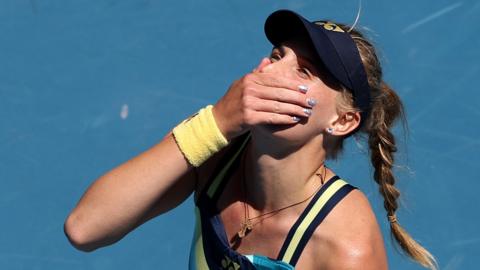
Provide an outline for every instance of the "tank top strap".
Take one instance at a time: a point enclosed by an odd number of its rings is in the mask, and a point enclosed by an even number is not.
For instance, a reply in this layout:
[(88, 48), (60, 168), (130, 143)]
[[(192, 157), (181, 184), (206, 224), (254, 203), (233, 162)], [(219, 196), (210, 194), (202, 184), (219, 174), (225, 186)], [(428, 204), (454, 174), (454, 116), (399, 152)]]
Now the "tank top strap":
[(227, 151), (225, 158), (222, 159), (216, 167), (214, 171), (213, 176), (207, 184), (201, 193), (199, 199), (202, 200), (202, 197), (206, 198), (210, 201), (216, 202), (220, 194), (223, 187), (226, 183), (225, 179), (229, 177), (233, 173), (233, 169), (237, 166), (240, 161), (240, 156), (248, 142), (250, 138), (250, 133), (247, 133), (238, 139)]
[(312, 199), (308, 205), (290, 230), (280, 251), (277, 259), (285, 262), (293, 266), (295, 266), (306, 245), (316, 229), (333, 208), (350, 192), (356, 188), (352, 186), (337, 176), (335, 176), (322, 187)]

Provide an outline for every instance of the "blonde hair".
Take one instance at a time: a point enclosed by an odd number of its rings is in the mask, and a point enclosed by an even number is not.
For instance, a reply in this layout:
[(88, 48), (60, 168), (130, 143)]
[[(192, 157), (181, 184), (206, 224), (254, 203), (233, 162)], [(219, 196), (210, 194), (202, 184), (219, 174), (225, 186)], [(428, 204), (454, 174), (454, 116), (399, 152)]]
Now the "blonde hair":
[[(358, 30), (341, 24), (336, 24), (350, 34), (357, 46), (368, 77), (368, 81), (371, 89), (371, 107), (369, 115), (367, 119), (360, 119), (365, 122), (358, 131), (367, 135), (370, 154), (371, 163), (374, 169), (374, 179), (379, 186), (379, 190), (384, 199), (384, 207), (386, 211), (390, 226), (392, 236), (405, 253), (411, 258), (423, 266), (430, 269), (437, 269), (437, 264), (433, 255), (413, 239), (399, 223), (396, 214), (400, 192), (395, 186), (396, 179), (393, 173), (392, 169), (394, 165), (394, 154), (397, 150), (395, 139), (391, 129), (396, 120), (401, 119), (405, 127), (406, 126), (403, 105), (399, 97), (394, 91), (382, 78), (382, 69), (374, 47)], [(337, 110), (344, 112), (357, 112), (361, 110), (354, 107), (353, 96), (344, 86), (340, 87), (341, 94), (337, 96)], [(333, 149), (331, 156), (335, 157), (343, 149), (343, 140), (342, 138)]]

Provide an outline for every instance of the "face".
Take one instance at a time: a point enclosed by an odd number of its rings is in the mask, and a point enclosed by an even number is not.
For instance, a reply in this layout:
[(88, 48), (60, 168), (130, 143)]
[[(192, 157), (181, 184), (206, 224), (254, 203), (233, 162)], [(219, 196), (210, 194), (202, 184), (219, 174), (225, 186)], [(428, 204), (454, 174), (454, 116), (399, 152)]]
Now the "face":
[(304, 118), (297, 124), (286, 126), (273, 126), (265, 127), (277, 137), (302, 142), (324, 133), (326, 128), (331, 126), (332, 122), (338, 118), (336, 107), (336, 99), (339, 92), (336, 88), (335, 83), (322, 66), (310, 47), (308, 42), (304, 42), (297, 40), (293, 40), (284, 43), (280, 46), (273, 49), (270, 57), (271, 63), (263, 68), (261, 72), (275, 73), (285, 78), (289, 78), (308, 86), (309, 88), (305, 98), (310, 97), (316, 99), (318, 103), (313, 109), (310, 117)]

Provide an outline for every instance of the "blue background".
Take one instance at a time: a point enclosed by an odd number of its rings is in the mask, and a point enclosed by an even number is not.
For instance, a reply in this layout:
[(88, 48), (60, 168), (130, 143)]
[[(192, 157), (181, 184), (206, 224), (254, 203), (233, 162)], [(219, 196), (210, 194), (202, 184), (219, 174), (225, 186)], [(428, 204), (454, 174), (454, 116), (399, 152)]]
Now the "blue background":
[[(216, 102), (232, 82), (255, 67), (260, 58), (268, 54), (271, 48), (263, 34), (263, 23), (268, 14), (279, 8), (293, 9), (311, 19), (329, 18), (352, 24), (358, 8), (358, 1), (292, 1), (96, 0), (0, 0), (0, 269), (186, 269), (190, 241), (193, 230), (193, 211), (191, 198), (176, 209), (147, 223), (114, 245), (89, 253), (78, 252), (70, 245), (63, 233), (64, 220), (88, 186), (103, 173), (154, 145), (179, 121), (206, 104)], [(480, 215), (477, 202), (479, 149), (480, 115), (478, 85), (480, 74), (480, 39), (477, 32), (480, 21), (480, 1), (391, 1), (363, 0), (360, 26), (369, 28), (368, 34), (377, 45), (384, 65), (385, 77), (398, 92), (406, 106), (410, 132), (405, 137), (398, 128), (400, 148), (398, 174), (403, 203), (398, 215), (401, 223), (436, 256), (442, 269), (476, 269), (475, 256), (480, 255)], [(363, 189), (371, 201), (385, 236), (391, 269), (422, 269), (397, 253), (389, 238), (387, 221), (363, 144), (350, 141), (342, 160), (329, 163), (342, 176)]]

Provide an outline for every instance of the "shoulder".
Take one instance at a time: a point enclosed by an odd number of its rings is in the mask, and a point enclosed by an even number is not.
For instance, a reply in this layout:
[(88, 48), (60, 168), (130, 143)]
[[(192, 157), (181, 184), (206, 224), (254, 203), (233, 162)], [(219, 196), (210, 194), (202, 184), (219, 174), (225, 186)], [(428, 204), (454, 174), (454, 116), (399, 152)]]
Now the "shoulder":
[(326, 269), (387, 269), (387, 262), (383, 238), (374, 213), (368, 200), (364, 193), (357, 189), (355, 189), (348, 194), (345, 198), (338, 203), (317, 229), (314, 236), (318, 245), (314, 252), (321, 252), (330, 256), (321, 256), (326, 260), (322, 263)]

